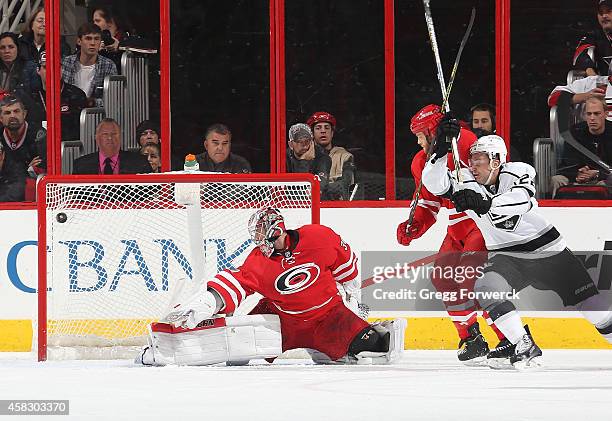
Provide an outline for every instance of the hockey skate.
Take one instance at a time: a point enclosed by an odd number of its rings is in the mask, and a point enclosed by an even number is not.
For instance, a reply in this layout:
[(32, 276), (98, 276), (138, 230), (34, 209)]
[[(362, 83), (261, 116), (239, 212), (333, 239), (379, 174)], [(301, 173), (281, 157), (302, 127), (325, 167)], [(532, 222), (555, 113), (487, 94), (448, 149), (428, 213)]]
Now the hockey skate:
[(510, 362), (516, 369), (521, 371), (540, 368), (543, 364), (542, 357), (542, 351), (535, 343), (528, 329), (527, 332), (516, 345), (515, 352), (510, 358)]
[(487, 357), (487, 363), (490, 368), (495, 369), (511, 369), (510, 357), (514, 356), (516, 345), (511, 343), (507, 338), (503, 338), (495, 348), (490, 351)]
[(489, 352), (488, 342), (486, 342), (479, 329), (479, 325), (477, 322), (468, 327), (469, 337), (460, 340), (459, 344), (457, 354), (459, 360), (466, 365), (472, 366), (482, 365), (485, 361)]

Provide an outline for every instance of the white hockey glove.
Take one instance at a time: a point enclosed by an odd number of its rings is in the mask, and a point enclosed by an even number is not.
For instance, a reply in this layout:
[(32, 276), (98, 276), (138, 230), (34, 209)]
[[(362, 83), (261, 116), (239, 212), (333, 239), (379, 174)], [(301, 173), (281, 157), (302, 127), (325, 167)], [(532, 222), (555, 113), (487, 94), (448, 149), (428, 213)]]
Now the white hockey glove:
[(172, 324), (177, 327), (193, 329), (202, 321), (210, 318), (215, 314), (217, 307), (217, 302), (215, 297), (209, 290), (199, 291), (195, 296), (183, 303), (178, 304), (174, 307), (174, 311), (171, 312), (161, 321)]

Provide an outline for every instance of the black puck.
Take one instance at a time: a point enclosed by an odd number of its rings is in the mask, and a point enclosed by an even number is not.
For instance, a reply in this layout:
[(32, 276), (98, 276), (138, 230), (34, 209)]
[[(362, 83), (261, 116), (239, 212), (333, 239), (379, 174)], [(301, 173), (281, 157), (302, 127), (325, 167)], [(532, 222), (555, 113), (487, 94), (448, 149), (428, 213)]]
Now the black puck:
[(67, 220), (67, 215), (65, 213), (61, 212), (56, 215), (56, 216), (57, 221), (60, 223), (65, 223)]

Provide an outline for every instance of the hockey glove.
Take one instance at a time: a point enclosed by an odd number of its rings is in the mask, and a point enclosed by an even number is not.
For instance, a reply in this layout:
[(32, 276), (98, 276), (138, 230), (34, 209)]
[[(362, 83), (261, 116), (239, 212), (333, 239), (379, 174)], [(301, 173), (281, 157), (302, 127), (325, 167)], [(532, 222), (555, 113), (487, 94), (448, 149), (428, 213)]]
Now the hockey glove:
[(196, 327), (201, 322), (212, 317), (215, 313), (217, 304), (215, 296), (209, 291), (204, 291), (203, 293), (199, 293), (184, 303), (178, 304), (174, 307), (174, 311), (170, 313), (162, 320), (163, 322), (170, 323), (177, 327), (192, 329)]
[(398, 243), (402, 245), (407, 246), (411, 243), (411, 241), (419, 237), (421, 233), (421, 223), (417, 220), (413, 220), (412, 224), (409, 226), (407, 221), (400, 223), (397, 228), (397, 239)]
[(460, 126), (459, 122), (452, 113), (448, 112), (443, 117), (439, 123), (437, 129), (435, 147), (434, 151), (437, 159), (445, 157), (450, 149), (450, 142), (452, 138), (458, 138), (460, 131)]
[(464, 190), (459, 190), (452, 195), (451, 199), (454, 204), (457, 211), (462, 212), (468, 210), (472, 210), (479, 215), (487, 214), (491, 206), (491, 200), (485, 198), (482, 194), (470, 189), (462, 189)]

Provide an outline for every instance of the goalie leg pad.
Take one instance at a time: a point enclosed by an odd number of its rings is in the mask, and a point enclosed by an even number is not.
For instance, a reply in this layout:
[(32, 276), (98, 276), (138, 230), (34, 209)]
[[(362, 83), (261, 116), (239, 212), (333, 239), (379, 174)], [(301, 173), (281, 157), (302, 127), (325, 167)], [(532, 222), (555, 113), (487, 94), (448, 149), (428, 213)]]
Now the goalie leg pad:
[(194, 329), (178, 328), (172, 325), (164, 323), (155, 323), (151, 325), (151, 334), (149, 350), (144, 350), (139, 362), (148, 365), (165, 365), (169, 364), (186, 365), (208, 365), (226, 362), (243, 362), (255, 358), (265, 358), (276, 357), (282, 352), (281, 347), (280, 321), (277, 315), (249, 315), (223, 318), (217, 318), (205, 320)]

